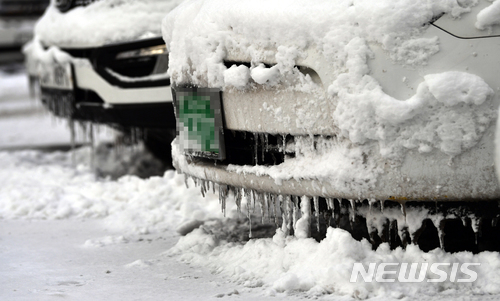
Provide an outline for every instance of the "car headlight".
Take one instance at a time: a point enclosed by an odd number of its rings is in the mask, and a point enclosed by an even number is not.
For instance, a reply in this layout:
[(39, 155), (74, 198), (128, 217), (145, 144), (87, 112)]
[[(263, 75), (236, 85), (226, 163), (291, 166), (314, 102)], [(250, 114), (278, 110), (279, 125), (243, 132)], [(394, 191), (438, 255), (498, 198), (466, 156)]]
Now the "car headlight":
[(55, 5), (61, 12), (65, 12), (69, 10), (74, 7), (81, 6), (86, 6), (94, 2), (98, 1), (100, 0), (55, 0)]
[(71, 7), (73, 3), (73, 0), (57, 0), (55, 1), (55, 5), (59, 10), (59, 11), (63, 12), (68, 11)]
[(164, 45), (160, 45), (156, 46), (145, 48), (128, 51), (121, 52), (116, 55), (115, 59), (119, 60), (122, 59), (141, 58), (139, 57), (157, 56), (162, 55), (167, 53), (166, 46)]

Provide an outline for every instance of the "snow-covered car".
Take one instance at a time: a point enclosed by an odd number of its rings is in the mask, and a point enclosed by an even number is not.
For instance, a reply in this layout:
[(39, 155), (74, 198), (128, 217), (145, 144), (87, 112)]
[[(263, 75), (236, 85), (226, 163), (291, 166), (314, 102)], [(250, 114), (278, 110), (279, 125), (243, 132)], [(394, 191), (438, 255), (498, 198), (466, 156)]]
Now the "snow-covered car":
[(181, 1), (179, 0), (166, 1), (162, 0), (77, 0), (61, 1), (53, 1), (36, 26), (34, 40), (24, 48), (27, 55), (26, 64), (31, 80), (39, 82), (41, 93), (41, 99), (45, 106), (56, 115), (74, 120), (108, 124), (127, 132), (136, 132), (140, 131), (146, 145), (166, 160), (170, 158), (169, 145), (175, 134), (175, 124), (169, 78), (166, 73), (168, 66), (168, 56), (161, 34), (161, 19)]
[(23, 57), (21, 50), (21, 47), (32, 38), (34, 25), (36, 21), (43, 13), (51, 0), (0, 0), (0, 63), (3, 63), (17, 61), (22, 61)]
[(310, 236), (311, 212), (326, 223), (347, 228), (356, 237), (367, 237), (375, 246), (384, 240), (394, 247), (412, 242), (427, 250), (440, 246), (451, 251), (461, 249), (499, 249), (497, 223), (500, 192), (494, 165), (494, 138), (500, 95), (500, 58), (497, 54), (500, 49), (500, 1), (423, 1), (401, 0), (366, 1), (286, 0), (242, 2), (226, 0), (196, 0), (183, 3), (163, 20), (163, 35), (170, 53), (169, 70), (172, 83), (179, 133), (173, 147), (174, 166), (189, 177), (194, 177), (203, 190), (214, 183), (219, 184), (222, 205), (227, 194), (234, 194), (238, 204), (243, 196), (260, 205), (264, 215), (282, 214), (284, 231), (299, 236)]

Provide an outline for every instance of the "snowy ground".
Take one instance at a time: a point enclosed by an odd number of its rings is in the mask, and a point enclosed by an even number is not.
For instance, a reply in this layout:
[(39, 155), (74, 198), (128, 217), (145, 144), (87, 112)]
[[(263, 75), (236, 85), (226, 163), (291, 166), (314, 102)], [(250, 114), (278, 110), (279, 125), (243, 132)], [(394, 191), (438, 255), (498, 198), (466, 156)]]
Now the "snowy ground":
[[(495, 253), (472, 254), (468, 253), (448, 254), (438, 250), (426, 253), (414, 248), (390, 251), (385, 244), (373, 252), (367, 242), (357, 242), (342, 230), (331, 229), (326, 239), (319, 243), (313, 240), (285, 237), (268, 225), (253, 224), (255, 236), (268, 236), (247, 242), (249, 223), (229, 199), (226, 218), (221, 212), (217, 194), (210, 193), (204, 199), (197, 188), (185, 188), (184, 177), (172, 171), (145, 179), (129, 175), (114, 180), (118, 173), (128, 173), (156, 164), (141, 148), (115, 150), (100, 146), (93, 157), (91, 147), (83, 147), (73, 151), (25, 150), (26, 146), (39, 149), (42, 145), (68, 145), (70, 138), (64, 123), (53, 122), (48, 114), (28, 99), (25, 75), (20, 72), (13, 74), (0, 73), (0, 149), (0, 183), (0, 300), (47, 300), (64, 298), (74, 300), (199, 300), (226, 298), (240, 300), (320, 299), (325, 300), (377, 299), (492, 300), (500, 298), (500, 256)], [(478, 281), (472, 283), (349, 283), (353, 262), (479, 262)], [(100, 168), (100, 177), (94, 173), (91, 162)], [(187, 232), (203, 224), (184, 237), (177, 232)]]

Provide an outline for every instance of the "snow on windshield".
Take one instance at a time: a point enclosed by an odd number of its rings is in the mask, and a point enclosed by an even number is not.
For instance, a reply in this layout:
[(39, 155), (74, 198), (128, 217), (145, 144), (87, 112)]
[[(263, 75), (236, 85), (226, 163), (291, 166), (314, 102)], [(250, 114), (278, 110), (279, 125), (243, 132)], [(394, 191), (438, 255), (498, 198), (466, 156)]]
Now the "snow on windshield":
[(63, 14), (52, 4), (46, 11), (35, 27), (35, 33), (44, 44), (69, 47), (85, 47), (98, 46), (109, 43), (124, 42), (143, 38), (156, 37), (161, 34), (160, 29), (161, 19), (183, 0), (101, 0), (84, 7), (77, 7)]

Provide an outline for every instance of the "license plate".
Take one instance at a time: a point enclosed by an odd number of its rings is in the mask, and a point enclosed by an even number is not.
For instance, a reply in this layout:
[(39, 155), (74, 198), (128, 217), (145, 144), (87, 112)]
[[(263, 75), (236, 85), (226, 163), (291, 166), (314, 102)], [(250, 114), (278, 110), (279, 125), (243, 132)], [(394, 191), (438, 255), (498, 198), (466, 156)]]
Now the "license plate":
[(172, 92), (176, 111), (178, 138), (184, 153), (193, 156), (206, 158), (224, 160), (225, 156), (222, 114), (221, 103), (221, 93), (219, 89), (173, 87)]
[(64, 90), (73, 90), (73, 79), (71, 65), (70, 63), (54, 63), (50, 64), (43, 64), (40, 69), (41, 71), (39, 75), (40, 82), (40, 86), (44, 88), (50, 88)]

